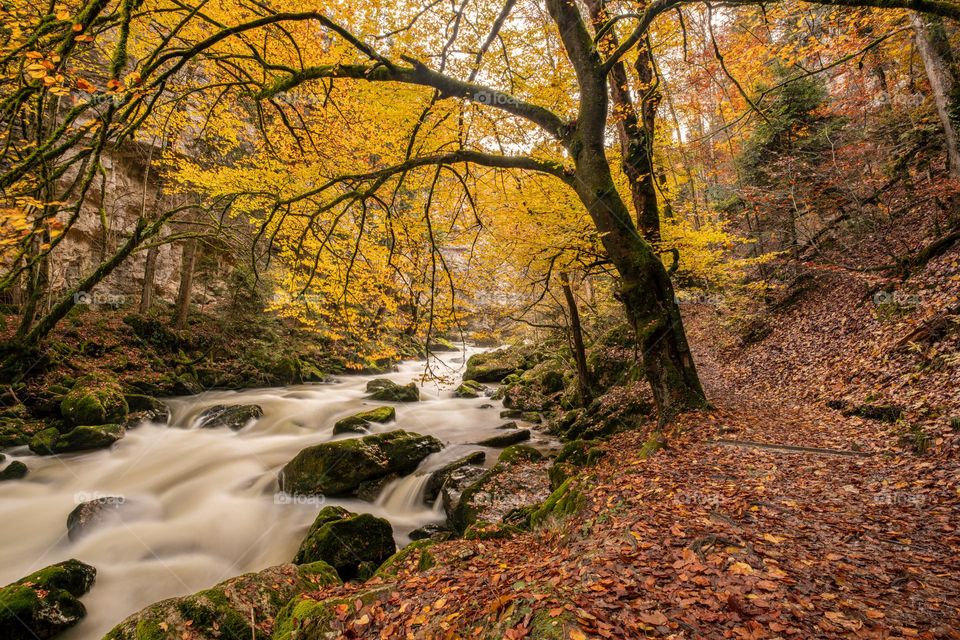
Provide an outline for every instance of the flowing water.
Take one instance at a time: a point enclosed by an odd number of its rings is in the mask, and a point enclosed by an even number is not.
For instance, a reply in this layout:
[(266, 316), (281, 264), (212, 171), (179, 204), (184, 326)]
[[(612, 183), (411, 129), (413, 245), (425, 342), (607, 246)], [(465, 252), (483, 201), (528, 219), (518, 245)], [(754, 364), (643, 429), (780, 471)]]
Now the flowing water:
[[(277, 493), (277, 471), (303, 448), (331, 439), (335, 420), (379, 404), (365, 398), (365, 384), (375, 377), (385, 377), (404, 384), (424, 374), (424, 362), (405, 362), (397, 372), (382, 376), (341, 376), (335, 383), (240, 391), (217, 391), (168, 401), (172, 411), (170, 426), (146, 423), (132, 430), (109, 450), (51, 457), (33, 457), (26, 449), (13, 449), (5, 452), (9, 460), (20, 459), (31, 469), (25, 480), (0, 483), (0, 586), (47, 565), (73, 557), (98, 568), (96, 586), (82, 599), (88, 609), (86, 620), (61, 636), (65, 640), (99, 640), (111, 627), (138, 609), (169, 596), (188, 595), (230, 577), (290, 561), (321, 506), (335, 504), (389, 519), (399, 544), (408, 542), (407, 533), (425, 524), (444, 520), (443, 512), (422, 502), (427, 472), (472, 451), (484, 449), (468, 444), (497, 434), (501, 403), (489, 399), (454, 399), (452, 392), (459, 380), (464, 354), (452, 352), (430, 362), (435, 373), (449, 376), (449, 382), (426, 381), (421, 390), (422, 402), (396, 405), (396, 423), (373, 426), (373, 433), (399, 428), (437, 437), (447, 446), (427, 459), (413, 475), (388, 484), (374, 504), (354, 499), (307, 499)], [(124, 500), (117, 516), (102, 522), (73, 543), (67, 538), (66, 517), (79, 502), (109, 496)], [(196, 429), (196, 420), (203, 411), (217, 404), (257, 404), (263, 408), (264, 416), (236, 433), (226, 429)], [(488, 463), (496, 460), (496, 451), (488, 450)]]

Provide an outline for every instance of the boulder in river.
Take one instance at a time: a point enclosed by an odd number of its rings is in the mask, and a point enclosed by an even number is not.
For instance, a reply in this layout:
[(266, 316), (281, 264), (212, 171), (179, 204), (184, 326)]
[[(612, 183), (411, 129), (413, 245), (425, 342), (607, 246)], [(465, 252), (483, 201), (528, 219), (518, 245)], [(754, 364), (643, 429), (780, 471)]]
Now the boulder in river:
[(346, 580), (356, 578), (361, 564), (372, 563), (378, 566), (395, 553), (396, 548), (391, 525), (387, 520), (367, 514), (358, 515), (336, 506), (329, 506), (321, 510), (302, 543), (293, 561), (297, 564), (305, 564), (322, 560), (336, 569), (341, 578)]
[(458, 398), (473, 399), (480, 397), (487, 389), (483, 384), (472, 380), (464, 380), (454, 392), (454, 396)]
[(531, 435), (530, 430), (524, 429), (517, 429), (515, 430), (508, 430), (501, 434), (485, 439), (474, 444), (480, 446), (495, 447), (493, 448), (505, 447), (529, 440)]
[(79, 380), (61, 402), (60, 412), (64, 419), (74, 426), (89, 425), (98, 425), (123, 423), (129, 411), (129, 408), (117, 381), (89, 376)]
[(388, 379), (376, 379), (367, 383), (366, 390), (371, 398), (378, 401), (395, 402), (417, 402), (420, 398), (420, 393), (415, 381), (405, 385), (400, 385)]
[(363, 433), (367, 431), (369, 423), (373, 422), (380, 423), (387, 423), (396, 419), (396, 412), (393, 407), (383, 406), (367, 411), (361, 412), (340, 420), (335, 423), (333, 430), (333, 434), (350, 433)]
[(69, 540), (75, 541), (92, 528), (107, 519), (118, 516), (119, 511), (124, 503), (124, 498), (115, 496), (108, 496), (80, 503), (68, 516), (66, 523)]
[(123, 426), (119, 424), (104, 424), (106, 425), (78, 426), (65, 433), (61, 433), (56, 427), (51, 427), (35, 435), (30, 442), (30, 450), (39, 455), (47, 455), (83, 451), (108, 447), (125, 436), (125, 432)]
[(23, 462), (17, 461), (13, 461), (0, 472), (0, 481), (17, 480), (24, 478), (28, 472), (28, 468)]
[(463, 377), (465, 381), (470, 380), (478, 382), (500, 383), (505, 377), (523, 370), (533, 365), (527, 362), (528, 358), (517, 348), (512, 349), (502, 349), (476, 354), (468, 358), (466, 371)]
[(543, 454), (538, 450), (531, 446), (520, 444), (516, 444), (506, 447), (500, 454), (498, 458), (498, 462), (504, 462), (510, 464), (528, 461), (539, 461), (544, 458)]
[(96, 568), (72, 559), (42, 569), (14, 583), (0, 589), (0, 636), (5, 640), (45, 640), (78, 623), (86, 614), (86, 609), (78, 598), (87, 592), (94, 583), (96, 576)]
[(262, 417), (264, 412), (259, 405), (252, 404), (248, 405), (216, 405), (204, 411), (198, 418), (198, 427), (203, 428), (214, 428), (227, 427), (235, 431), (242, 429), (249, 423)]
[(487, 470), (482, 467), (473, 465), (467, 465), (456, 469), (450, 473), (442, 485), (440, 495), (445, 513), (452, 525), (454, 514), (458, 511), (461, 499), (465, 491), (475, 483), (485, 477)]
[(425, 457), (442, 449), (442, 443), (434, 437), (397, 430), (386, 433), (372, 435), (360, 438), (327, 442), (304, 449), (281, 470), (279, 479), (281, 490), (294, 494), (340, 496), (354, 494), (362, 483), (393, 474), (407, 474), (413, 471)]
[(259, 638), (269, 638), (274, 619), (287, 602), (300, 593), (315, 591), (324, 586), (341, 584), (333, 568), (322, 562), (298, 566), (291, 564), (278, 565), (256, 573), (248, 573), (222, 582), (213, 587), (189, 596), (173, 598), (156, 603), (127, 618), (107, 634), (103, 640), (165, 640), (169, 638), (190, 638), (194, 640), (211, 640)]
[(149, 421), (164, 424), (168, 424), (170, 419), (170, 410), (164, 403), (151, 396), (138, 394), (127, 394), (125, 396), (130, 412), (125, 423), (125, 428), (132, 428), (145, 421)]
[(477, 451), (471, 453), (445, 465), (439, 469), (433, 472), (424, 489), (424, 498), (427, 503), (433, 502), (439, 497), (441, 489), (449, 477), (458, 469), (469, 466), (480, 466), (484, 464), (486, 457), (485, 451)]

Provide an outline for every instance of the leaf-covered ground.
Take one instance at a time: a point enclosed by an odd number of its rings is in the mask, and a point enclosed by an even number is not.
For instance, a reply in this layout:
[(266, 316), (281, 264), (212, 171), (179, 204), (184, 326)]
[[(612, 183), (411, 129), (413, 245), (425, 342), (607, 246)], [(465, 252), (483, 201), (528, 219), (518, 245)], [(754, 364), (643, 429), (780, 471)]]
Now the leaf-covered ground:
[[(340, 605), (334, 624), (343, 637), (372, 638), (502, 637), (841, 638), (960, 638), (960, 432), (950, 428), (949, 417), (957, 413), (957, 367), (948, 361), (932, 367), (928, 362), (955, 349), (955, 327), (919, 346), (898, 351), (891, 346), (936, 309), (956, 302), (955, 253), (932, 265), (942, 276), (928, 297), (931, 306), (888, 318), (861, 301), (867, 286), (847, 274), (821, 274), (807, 300), (769, 320), (774, 331), (763, 342), (745, 348), (719, 338), (720, 327), (700, 316), (691, 324), (694, 344), (726, 344), (726, 349), (702, 349), (698, 355), (715, 410), (684, 416), (668, 448), (645, 460), (639, 455), (646, 433), (619, 434), (602, 446), (608, 454), (578, 482), (586, 506), (570, 517), (509, 540), (447, 542), (430, 548), (437, 565), (419, 572), (416, 553), (384, 596), (370, 604)], [(826, 407), (833, 399), (903, 404), (905, 417), (895, 424), (866, 419)], [(717, 440), (758, 442), (840, 450), (845, 454), (735, 446)], [(925, 435), (926, 453), (916, 453), (918, 428)], [(313, 595), (318, 599), (345, 591), (336, 589)]]

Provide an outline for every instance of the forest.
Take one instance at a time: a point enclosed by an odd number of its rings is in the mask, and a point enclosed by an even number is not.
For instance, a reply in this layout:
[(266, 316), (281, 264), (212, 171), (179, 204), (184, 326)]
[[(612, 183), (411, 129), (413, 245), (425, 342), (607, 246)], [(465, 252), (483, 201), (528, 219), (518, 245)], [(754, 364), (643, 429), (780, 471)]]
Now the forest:
[(0, 633), (3, 640), (636, 639), (960, 638), (960, 1), (946, 0), (328, 0), (7, 0), (0, 5)]

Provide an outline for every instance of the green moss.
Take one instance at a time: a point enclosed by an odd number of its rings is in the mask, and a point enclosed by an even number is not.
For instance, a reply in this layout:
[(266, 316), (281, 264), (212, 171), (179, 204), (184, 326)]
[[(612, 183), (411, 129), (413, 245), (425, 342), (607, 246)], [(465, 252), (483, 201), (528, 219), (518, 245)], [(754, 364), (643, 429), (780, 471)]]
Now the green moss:
[(575, 481), (572, 477), (564, 482), (544, 501), (543, 505), (531, 513), (530, 520), (531, 527), (536, 528), (541, 526), (550, 521), (558, 521), (578, 511), (585, 503), (585, 497), (577, 487)]
[(374, 574), (385, 579), (395, 578), (408, 560), (419, 554), (418, 565), (418, 570), (424, 571), (435, 565), (435, 560), (427, 549), (436, 542), (429, 539), (423, 539), (412, 542), (383, 562)]
[(61, 434), (57, 428), (52, 427), (46, 429), (35, 435), (30, 439), (29, 447), (32, 452), (38, 455), (51, 455), (55, 453), (55, 448)]
[(321, 560), (332, 566), (343, 579), (357, 578), (361, 563), (373, 562), (377, 567), (397, 551), (389, 521), (367, 514), (356, 515), (334, 507), (326, 507), (318, 516), (300, 547), (294, 560), (295, 564), (307, 564)]
[(472, 380), (464, 380), (454, 392), (454, 397), (467, 399), (478, 398), (486, 391), (486, 387), (480, 383)]
[(335, 423), (333, 433), (337, 434), (349, 432), (366, 432), (369, 423), (373, 422), (378, 423), (387, 423), (396, 419), (396, 411), (394, 407), (385, 406), (376, 408), (372, 410), (361, 412), (340, 420)]
[(337, 619), (336, 610), (341, 604), (347, 608), (347, 615), (355, 613), (357, 601), (366, 606), (388, 595), (394, 589), (391, 584), (354, 594), (348, 598), (333, 598), (320, 601), (314, 600), (304, 594), (294, 597), (275, 618), (272, 640), (284, 640), (337, 637), (337, 630), (333, 625)]
[(366, 390), (374, 400), (389, 402), (415, 402), (419, 400), (420, 394), (417, 384), (413, 382), (402, 386), (392, 381), (384, 379), (379, 379), (368, 382)]
[(87, 377), (80, 380), (74, 387), (63, 399), (60, 406), (61, 415), (72, 424), (76, 426), (87, 425), (99, 425), (111, 423), (122, 423), (129, 412), (129, 408), (118, 383), (113, 380), (104, 380), (91, 377)]
[(53, 447), (54, 452), (63, 453), (88, 450), (108, 447), (125, 435), (124, 427), (119, 424), (107, 424), (95, 426), (80, 426), (61, 436), (57, 439)]
[(527, 461), (538, 461), (544, 458), (543, 454), (536, 449), (528, 445), (516, 444), (508, 447), (501, 452), (498, 458), (498, 461), (510, 464)]

